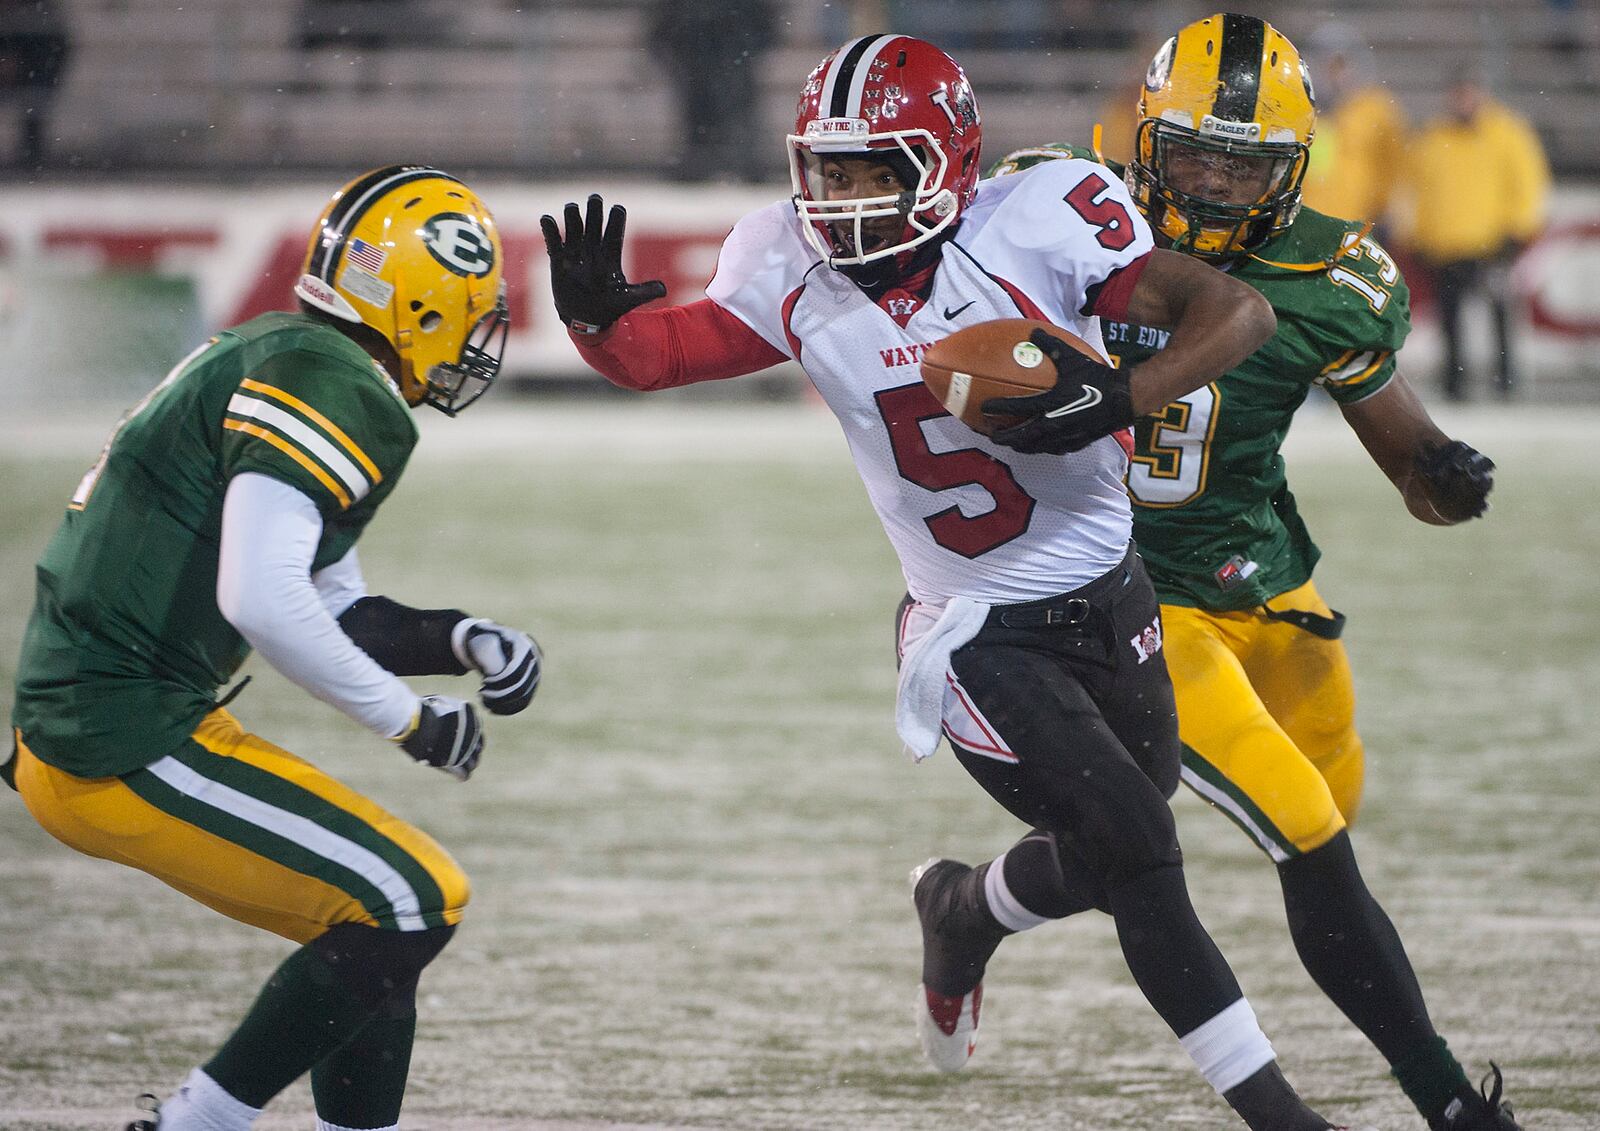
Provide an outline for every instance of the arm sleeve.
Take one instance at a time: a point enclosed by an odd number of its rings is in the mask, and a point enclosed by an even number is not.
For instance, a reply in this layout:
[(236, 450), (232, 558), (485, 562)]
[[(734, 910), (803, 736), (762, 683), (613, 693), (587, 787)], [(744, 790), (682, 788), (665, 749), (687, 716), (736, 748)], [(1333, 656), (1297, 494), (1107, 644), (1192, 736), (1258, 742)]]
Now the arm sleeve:
[(312, 581), (325, 608), (336, 619), (358, 601), (367, 595), (367, 588), (360, 567), (356, 550), (353, 546), (342, 558), (312, 575)]
[(615, 385), (640, 391), (651, 391), (745, 375), (783, 362), (787, 358), (741, 320), (710, 299), (691, 304), (650, 311), (635, 311), (625, 316), (596, 343), (594, 336), (570, 335), (585, 362)]
[(309, 571), (323, 526), (316, 504), (301, 491), (269, 475), (248, 472), (233, 477), (224, 501), (217, 590), (218, 607), (226, 618), (274, 668), (313, 695), (329, 703), (385, 738), (399, 737), (411, 724), (419, 699), (402, 681), (382, 668), (348, 638), (331, 615)]

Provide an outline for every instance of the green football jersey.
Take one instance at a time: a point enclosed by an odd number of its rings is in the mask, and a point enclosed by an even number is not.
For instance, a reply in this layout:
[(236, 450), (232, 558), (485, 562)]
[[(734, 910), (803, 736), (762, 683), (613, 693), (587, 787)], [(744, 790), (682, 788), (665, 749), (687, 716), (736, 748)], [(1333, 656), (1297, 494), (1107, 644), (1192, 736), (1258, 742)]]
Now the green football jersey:
[[(1127, 484), (1134, 506), (1134, 535), (1163, 602), (1224, 611), (1256, 607), (1308, 581), (1319, 555), (1288, 488), (1280, 449), (1293, 417), (1313, 386), (1320, 386), (1341, 406), (1358, 402), (1385, 387), (1395, 372), (1394, 356), (1409, 332), (1409, 294), (1392, 257), (1357, 224), (1302, 209), (1290, 227), (1229, 270), (1268, 299), (1277, 316), (1277, 333), (1254, 354), (1219, 379), (1138, 422)], [(1101, 324), (1107, 351), (1118, 366), (1137, 365), (1167, 344), (1167, 330), (1107, 320)], [(1017, 151), (998, 162), (993, 173), (1015, 172), (1054, 158), (1094, 156), (1082, 147), (1053, 145)]]
[(344, 557), (398, 479), (417, 439), (416, 425), (398, 389), (371, 357), (336, 328), (302, 314), (272, 313), (220, 334), (180, 363), (120, 424), (69, 502), (65, 519), (37, 565), (36, 602), (22, 647), (13, 722), (40, 760), (81, 777), (110, 776), (146, 765), (178, 749), (215, 704), (216, 690), (235, 673), (250, 649), (216, 606), (222, 503), (232, 477), (243, 472), (262, 473), (292, 485), (313, 500), (325, 523), (312, 568), (318, 570)]

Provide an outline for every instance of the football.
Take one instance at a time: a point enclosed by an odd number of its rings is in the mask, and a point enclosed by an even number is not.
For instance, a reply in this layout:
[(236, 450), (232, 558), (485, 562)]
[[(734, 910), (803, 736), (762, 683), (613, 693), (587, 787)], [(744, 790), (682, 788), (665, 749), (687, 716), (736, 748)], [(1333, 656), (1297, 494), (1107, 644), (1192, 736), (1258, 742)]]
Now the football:
[(1105, 359), (1077, 335), (1044, 321), (1017, 318), (994, 320), (966, 327), (933, 344), (921, 355), (921, 377), (946, 410), (983, 435), (1016, 422), (1013, 418), (985, 418), (980, 407), (991, 398), (1031, 395), (1053, 387), (1057, 373), (1046, 355), (1028, 339), (1035, 329), (1046, 331), (1092, 359), (1104, 363)]

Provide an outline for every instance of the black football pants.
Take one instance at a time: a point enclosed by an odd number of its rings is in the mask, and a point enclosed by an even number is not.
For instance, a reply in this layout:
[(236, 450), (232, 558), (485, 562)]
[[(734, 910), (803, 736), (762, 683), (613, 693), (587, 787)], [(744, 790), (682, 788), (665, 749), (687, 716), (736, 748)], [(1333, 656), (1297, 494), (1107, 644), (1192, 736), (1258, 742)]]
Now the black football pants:
[(1073, 894), (1113, 915), (1129, 969), (1152, 1004), (1180, 1037), (1199, 1026), (1242, 996), (1232, 973), (1194, 913), (1187, 894), (1175, 822), (1167, 801), (1179, 782), (1180, 752), (1173, 692), (1158, 640), (1159, 603), (1141, 561), (1132, 549), (1120, 566), (1078, 590), (1042, 601), (995, 607), (977, 636), (952, 655), (951, 668), (962, 687), (1018, 760), (1012, 763), (956, 747), (957, 756), (970, 775), (1006, 809), (1029, 825), (1054, 835), (1061, 870), (1039, 880), (1064, 886), (1062, 902)]

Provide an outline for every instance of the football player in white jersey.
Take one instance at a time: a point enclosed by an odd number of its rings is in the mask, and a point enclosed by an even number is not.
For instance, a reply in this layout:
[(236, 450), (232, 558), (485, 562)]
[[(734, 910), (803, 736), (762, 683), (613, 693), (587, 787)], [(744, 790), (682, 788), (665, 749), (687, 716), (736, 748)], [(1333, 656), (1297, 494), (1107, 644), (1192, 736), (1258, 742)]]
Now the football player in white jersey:
[[(947, 736), (961, 764), (1002, 805), (1035, 830), (993, 867), (973, 871), (946, 861), (925, 866), (915, 892), (926, 944), (919, 1004), (925, 1048), (939, 1068), (960, 1068), (975, 1045), (984, 964), (1002, 935), (1033, 925), (1040, 892), (1061, 892), (1113, 915), (1126, 961), (1140, 987), (1212, 1085), (1254, 1129), (1321, 1131), (1329, 1127), (1286, 1083), (1230, 969), (1192, 910), (1168, 799), (1179, 779), (1179, 747), (1156, 598), (1131, 541), (1131, 509), (1123, 487), (1133, 421), (1234, 367), (1274, 332), (1274, 315), (1255, 291), (1185, 256), (1154, 249), (1150, 230), (1117, 180), (1089, 161), (1061, 161), (980, 185), (978, 107), (962, 68), (932, 45), (905, 35), (856, 38), (826, 58), (806, 81), (789, 147), (794, 197), (743, 217), (726, 241), (704, 301), (645, 312), (636, 308), (665, 294), (660, 282), (629, 283), (620, 267), (625, 214), (596, 197), (543, 220), (557, 310), (587, 362), (615, 384), (644, 391), (736, 376), (797, 360), (840, 421), (872, 502), (901, 559), (909, 593), (900, 611), (898, 731), (919, 759)], [(1101, 316), (1172, 328), (1168, 347), (1130, 372), (1094, 362), (1042, 333), (1033, 342), (1058, 370), (1054, 390), (990, 404), (995, 413), (1024, 419), (987, 439), (947, 414), (918, 378), (921, 350), (960, 327), (1017, 315), (1047, 320), (1099, 347)]]

